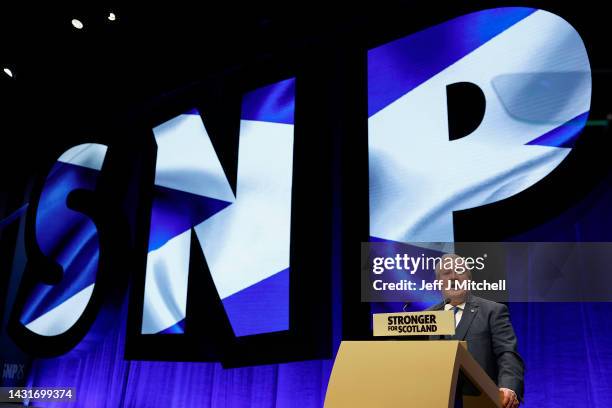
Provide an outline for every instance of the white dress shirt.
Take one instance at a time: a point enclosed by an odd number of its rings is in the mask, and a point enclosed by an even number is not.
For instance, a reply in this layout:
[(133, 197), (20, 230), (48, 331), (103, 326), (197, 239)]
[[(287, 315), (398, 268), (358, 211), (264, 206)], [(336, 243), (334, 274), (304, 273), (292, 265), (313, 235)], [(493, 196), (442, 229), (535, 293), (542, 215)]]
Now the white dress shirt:
[[(464, 302), (456, 306), (458, 309), (459, 309), (455, 315), (455, 326), (457, 327), (461, 319), (466, 303)], [(454, 308), (455, 306), (454, 306), (449, 303), (448, 302), (445, 306), (444, 310), (450, 310)]]

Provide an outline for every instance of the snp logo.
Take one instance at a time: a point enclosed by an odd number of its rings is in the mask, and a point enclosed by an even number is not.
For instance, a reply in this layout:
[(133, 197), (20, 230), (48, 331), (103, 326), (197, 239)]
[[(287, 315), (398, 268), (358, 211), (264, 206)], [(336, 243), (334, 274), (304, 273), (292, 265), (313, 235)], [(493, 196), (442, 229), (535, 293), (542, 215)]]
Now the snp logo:
[(8, 363), (4, 363), (2, 373), (2, 380), (20, 380), (25, 378), (25, 364)]
[[(368, 51), (368, 96), (370, 235), (378, 239), (406, 242), (453, 242), (453, 212), (485, 205), (516, 195), (545, 177), (563, 161), (586, 122), (590, 107), (591, 77), (586, 49), (577, 32), (564, 19), (544, 11), (525, 8), (503, 8), (471, 13)], [(289, 330), (290, 237), (294, 144), (295, 79), (292, 78), (243, 94), (234, 189), (206, 127), (207, 112), (192, 109), (153, 128), (156, 153), (142, 302), (138, 307), (138, 336), (153, 338), (177, 338), (186, 333), (190, 260), (200, 250), (234, 337), (244, 339)], [(30, 280), (20, 288), (20, 302), (14, 313), (14, 334), (29, 351), (54, 350), (57, 355), (82, 340), (99, 308), (99, 286), (110, 261), (120, 270), (120, 256), (109, 256), (102, 244), (118, 238), (102, 234), (115, 220), (101, 219), (70, 204), (73, 192), (95, 191), (111, 166), (109, 147), (93, 143), (76, 146), (62, 154), (49, 172), (30, 220), (36, 244), (33, 250), (60, 267), (56, 274), (42, 280), (37, 265), (30, 265)], [(466, 105), (457, 111), (457, 101)], [(186, 347), (201, 347), (194, 342)]]

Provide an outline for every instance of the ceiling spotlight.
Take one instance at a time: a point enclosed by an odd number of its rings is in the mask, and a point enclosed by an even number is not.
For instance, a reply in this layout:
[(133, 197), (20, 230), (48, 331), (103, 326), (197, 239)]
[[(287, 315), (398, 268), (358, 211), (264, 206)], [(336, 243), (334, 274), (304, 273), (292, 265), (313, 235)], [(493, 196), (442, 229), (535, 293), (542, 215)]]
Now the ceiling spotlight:
[(6, 68), (3, 68), (4, 73), (10, 77), (13, 78), (13, 74), (11, 70), (9, 68), (5, 67)]
[(73, 27), (74, 27), (79, 30), (83, 28), (83, 24), (80, 20), (76, 19), (72, 19), (71, 24), (72, 22)]
[(107, 18), (108, 18), (109, 21), (115, 21), (116, 19), (116, 15), (112, 12), (110, 12)]

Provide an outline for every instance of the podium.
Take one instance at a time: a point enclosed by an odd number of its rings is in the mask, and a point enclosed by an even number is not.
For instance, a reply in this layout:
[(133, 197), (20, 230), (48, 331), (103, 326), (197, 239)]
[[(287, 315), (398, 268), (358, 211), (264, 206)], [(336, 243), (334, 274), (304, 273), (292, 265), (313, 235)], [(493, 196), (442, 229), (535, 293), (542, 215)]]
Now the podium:
[(341, 343), (332, 371), (324, 403), (324, 408), (369, 407), (454, 408), (460, 375), (474, 385), (475, 395), (463, 396), (463, 407), (470, 408), (501, 407), (501, 399), (499, 389), (469, 353), (465, 342), (453, 340), (427, 341), (346, 341)]

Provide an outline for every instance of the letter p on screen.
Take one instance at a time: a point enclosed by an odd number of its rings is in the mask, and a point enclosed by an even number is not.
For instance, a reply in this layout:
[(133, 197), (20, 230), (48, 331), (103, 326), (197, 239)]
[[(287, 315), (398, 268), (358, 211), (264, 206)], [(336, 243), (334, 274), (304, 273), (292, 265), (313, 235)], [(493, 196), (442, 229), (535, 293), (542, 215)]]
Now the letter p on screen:
[(505, 199), (521, 192), (544, 178), (566, 158), (587, 121), (591, 97), (591, 72), (586, 49), (578, 33), (567, 21), (549, 12), (530, 8), (511, 7), (486, 10), (462, 16), (372, 49), (368, 51), (368, 99), (370, 235), (378, 239), (405, 242), (454, 242), (453, 211), (473, 208)]

